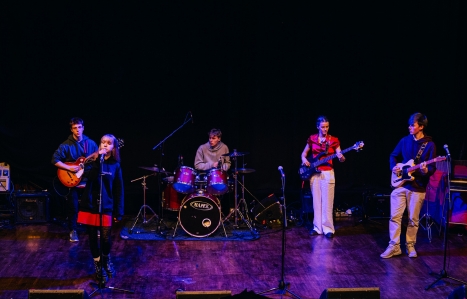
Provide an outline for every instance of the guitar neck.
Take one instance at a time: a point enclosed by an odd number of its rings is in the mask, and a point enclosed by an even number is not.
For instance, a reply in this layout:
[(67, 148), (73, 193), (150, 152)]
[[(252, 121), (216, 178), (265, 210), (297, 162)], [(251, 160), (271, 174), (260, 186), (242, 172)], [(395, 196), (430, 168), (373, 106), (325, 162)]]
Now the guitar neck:
[[(327, 162), (328, 161), (337, 157), (337, 153), (335, 153), (314, 163), (313, 164), (312, 166), (315, 167)], [(349, 148), (342, 150), (341, 153), (343, 154), (353, 149), (353, 147), (349, 147)]]
[[(413, 170), (419, 169), (421, 164), (418, 164), (408, 168), (407, 171), (410, 172), (415, 171)], [(443, 160), (438, 157), (427, 161), (423, 161), (427, 164), (430, 164), (441, 160)]]

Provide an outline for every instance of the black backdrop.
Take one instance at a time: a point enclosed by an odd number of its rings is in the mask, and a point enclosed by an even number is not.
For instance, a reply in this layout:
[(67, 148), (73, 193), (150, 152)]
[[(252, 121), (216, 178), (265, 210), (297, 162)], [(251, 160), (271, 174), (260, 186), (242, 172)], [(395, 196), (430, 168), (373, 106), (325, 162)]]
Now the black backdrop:
[[(85, 134), (97, 141), (106, 132), (126, 140), (121, 151), (127, 192), (127, 213), (133, 213), (142, 203), (141, 183), (130, 181), (149, 173), (139, 166), (162, 165), (168, 172), (175, 169), (178, 155), (183, 155), (187, 166), (192, 166), (197, 146), (207, 141), (207, 132), (215, 126), (223, 131), (223, 141), (232, 149), (249, 153), (238, 160), (256, 172), (245, 175), (245, 186), (258, 197), (282, 191), (278, 165), (283, 166), (286, 174), (286, 197), (296, 198), (301, 186), (297, 172), (302, 150), (309, 135), (316, 132), (315, 118), (322, 113), (330, 118), (330, 135), (338, 136), (344, 149), (361, 140), (365, 145), (362, 152), (349, 152), (345, 163), (336, 163), (337, 192), (357, 197), (363, 189), (387, 189), (389, 185), (388, 155), (401, 137), (408, 134), (408, 116), (417, 111), (427, 114), (430, 123), (426, 133), (433, 136), (439, 155), (445, 155), (443, 145), (448, 144), (454, 159), (464, 159), (466, 80), (467, 9), (464, 1), (413, 1), (398, 4), (391, 1), (337, 1), (321, 3), (237, 1), (161, 1), (133, 3), (23, 2), (6, 1), (0, 11), (1, 114), (0, 119), (0, 161), (11, 165), (11, 177), (17, 188), (35, 188), (52, 190), (56, 169), (50, 162), (53, 151), (69, 134), (68, 120), (77, 115), (85, 120)], [(155, 204), (157, 177), (149, 177), (149, 204)], [(194, 120), (182, 126), (190, 110)], [(173, 132), (160, 149), (152, 149)]]

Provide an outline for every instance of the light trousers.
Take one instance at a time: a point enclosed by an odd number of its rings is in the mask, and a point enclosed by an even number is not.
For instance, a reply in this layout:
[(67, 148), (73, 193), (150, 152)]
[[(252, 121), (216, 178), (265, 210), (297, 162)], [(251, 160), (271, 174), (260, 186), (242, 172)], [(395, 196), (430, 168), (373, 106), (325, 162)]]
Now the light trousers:
[(414, 192), (402, 187), (398, 187), (391, 192), (390, 201), (390, 206), (391, 216), (389, 222), (389, 228), (390, 244), (395, 245), (400, 245), (401, 225), (403, 215), (406, 208), (408, 212), (408, 224), (406, 234), (406, 244), (415, 244), (419, 225), (420, 212), (425, 198), (425, 192)]
[(335, 189), (335, 181), (334, 170), (329, 170), (313, 175), (310, 179), (310, 187), (313, 199), (314, 221), (313, 219), (314, 230), (320, 234), (335, 233), (333, 222), (333, 208)]

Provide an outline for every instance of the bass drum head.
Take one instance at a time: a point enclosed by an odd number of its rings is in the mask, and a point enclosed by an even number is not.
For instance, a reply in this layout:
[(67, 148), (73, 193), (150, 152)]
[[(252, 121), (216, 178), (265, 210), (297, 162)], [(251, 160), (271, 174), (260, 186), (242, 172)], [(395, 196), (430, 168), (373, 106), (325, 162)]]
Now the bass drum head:
[(189, 195), (185, 198), (179, 212), (179, 218), (180, 224), (184, 231), (190, 235), (196, 237), (204, 237), (208, 236), (217, 230), (221, 222), (221, 213), (219, 200), (214, 196), (203, 191), (197, 191), (197, 192)]

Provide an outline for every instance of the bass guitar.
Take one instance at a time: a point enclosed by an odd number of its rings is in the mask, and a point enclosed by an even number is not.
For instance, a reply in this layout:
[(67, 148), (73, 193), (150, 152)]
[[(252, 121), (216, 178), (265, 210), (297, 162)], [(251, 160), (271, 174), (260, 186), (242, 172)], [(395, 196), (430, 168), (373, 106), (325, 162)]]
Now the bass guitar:
[[(84, 167), (86, 163), (93, 162), (91, 161), (86, 161), (86, 157), (79, 157), (76, 161), (72, 162), (64, 162), (68, 165), (79, 166), (80, 170), (77, 172), (72, 172), (64, 169), (58, 168), (57, 171), (57, 176), (61, 183), (65, 186), (69, 188), (79, 186), (77, 187), (83, 188), (86, 184), (80, 184), (84, 171)], [(124, 146), (124, 139), (118, 139), (118, 147), (120, 148)]]
[[(323, 156), (324, 152), (313, 159), (311, 159), (307, 158), (310, 163), (310, 166), (308, 166), (302, 165), (299, 169), (299, 174), (301, 179), (305, 181), (305, 180), (309, 180), (314, 174), (322, 172), (317, 169), (318, 166), (323, 164), (337, 157), (337, 153), (326, 157), (322, 159), (319, 159)], [(357, 142), (352, 146), (341, 151), (342, 155), (343, 154), (351, 150), (355, 150), (358, 151), (362, 149), (364, 145), (363, 141), (358, 141), (360, 142)]]
[[(392, 172), (391, 177), (391, 183), (392, 187), (396, 188), (403, 185), (405, 182), (414, 180), (414, 178), (411, 174), (416, 170), (419, 169), (421, 164), (414, 165), (414, 160), (412, 159), (404, 163), (397, 163), (396, 165), (397, 167), (398, 165), (401, 170), (397, 173)], [(424, 161), (427, 165), (432, 163), (446, 160), (446, 157), (440, 156), (433, 159), (426, 161)]]

